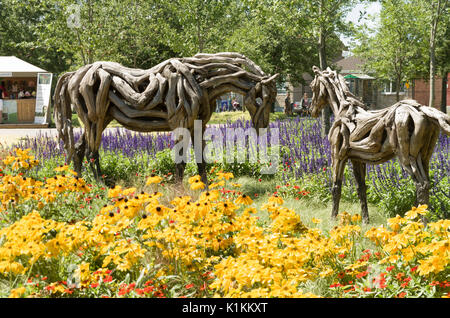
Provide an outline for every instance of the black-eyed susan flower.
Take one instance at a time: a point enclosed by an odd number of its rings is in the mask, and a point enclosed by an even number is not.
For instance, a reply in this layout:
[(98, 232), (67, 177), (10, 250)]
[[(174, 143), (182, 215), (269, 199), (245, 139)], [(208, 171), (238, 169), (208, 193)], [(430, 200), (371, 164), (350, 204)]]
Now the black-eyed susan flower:
[(217, 178), (220, 180), (224, 179), (226, 180), (233, 179), (234, 177), (233, 173), (229, 172), (228, 173), (226, 172), (218, 172), (217, 174)]
[(284, 201), (281, 197), (277, 195), (272, 195), (274, 196), (269, 197), (268, 202), (273, 203), (277, 203), (275, 204), (281, 205), (285, 202)]
[(234, 201), (238, 204), (242, 204), (249, 205), (253, 203), (253, 201), (250, 197), (245, 194), (244, 194), (240, 196)]
[(170, 210), (170, 209), (163, 205), (159, 204), (149, 204), (146, 208), (145, 210), (150, 213), (153, 214), (155, 214), (161, 216), (163, 215)]
[(194, 190), (204, 189), (205, 188), (205, 184), (201, 181), (201, 177), (198, 175), (191, 177), (188, 180), (191, 189)]
[(154, 184), (158, 184), (159, 183), (163, 180), (160, 176), (154, 175), (153, 175), (149, 177), (146, 182), (146, 185)]

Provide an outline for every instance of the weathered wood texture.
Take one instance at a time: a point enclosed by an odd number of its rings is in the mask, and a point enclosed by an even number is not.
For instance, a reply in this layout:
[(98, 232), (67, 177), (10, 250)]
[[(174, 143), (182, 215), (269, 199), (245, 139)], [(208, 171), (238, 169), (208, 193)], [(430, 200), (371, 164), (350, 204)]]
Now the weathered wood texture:
[[(194, 126), (194, 120), (201, 119), (204, 128), (216, 106), (215, 100), (221, 95), (232, 91), (244, 95), (244, 104), (250, 113), (255, 128), (268, 127), (271, 106), (276, 97), (276, 75), (272, 76), (267, 75), (252, 61), (240, 53), (225, 52), (214, 54), (198, 54), (193, 57), (169, 59), (147, 70), (128, 68), (113, 62), (97, 62), (85, 66), (74, 72), (66, 73), (59, 78), (54, 95), (54, 116), (59, 136), (64, 142), (68, 163), (74, 155), (80, 156), (85, 146), (88, 158), (99, 151), (102, 132), (110, 121), (114, 119), (127, 128), (141, 132), (162, 131), (170, 131), (180, 127), (192, 130)], [(83, 139), (76, 150), (71, 122), (71, 110), (73, 106), (84, 126)], [(80, 163), (76, 163), (76, 169), (81, 171)], [(75, 158), (76, 162), (81, 158)]]
[(365, 222), (369, 221), (366, 199), (365, 174), (365, 164), (379, 164), (397, 156), (401, 165), (412, 177), (416, 185), (417, 204), (428, 204), (429, 196), (429, 162), (441, 129), (445, 134), (450, 135), (450, 116), (434, 108), (422, 105), (413, 100), (403, 100), (385, 109), (373, 111), (367, 111), (363, 103), (350, 92), (343, 76), (328, 68), (322, 72), (318, 67), (313, 67), (315, 77), (311, 84), (313, 93), (311, 114), (316, 118), (324, 106), (329, 105), (334, 113), (335, 119), (328, 136), (332, 152), (333, 182), (333, 205), (332, 216), (335, 217), (338, 213), (342, 179), (345, 166), (348, 159), (352, 161), (357, 183), (357, 187), (362, 209), (362, 215)]

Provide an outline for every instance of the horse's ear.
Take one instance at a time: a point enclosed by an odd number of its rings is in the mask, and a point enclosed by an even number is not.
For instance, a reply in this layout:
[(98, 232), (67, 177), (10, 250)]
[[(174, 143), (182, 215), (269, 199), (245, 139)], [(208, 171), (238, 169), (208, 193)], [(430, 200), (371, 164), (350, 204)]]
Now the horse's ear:
[(317, 75), (320, 74), (320, 68), (316, 66), (313, 66), (312, 68), (313, 72)]

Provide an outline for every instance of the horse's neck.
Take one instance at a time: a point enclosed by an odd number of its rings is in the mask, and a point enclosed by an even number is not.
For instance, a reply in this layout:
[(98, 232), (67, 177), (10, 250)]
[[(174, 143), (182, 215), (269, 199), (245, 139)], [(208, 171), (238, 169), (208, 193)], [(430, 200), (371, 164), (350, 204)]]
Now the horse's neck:
[(328, 96), (328, 104), (330, 107), (336, 119), (342, 117), (342, 113), (345, 108), (348, 107), (349, 103), (346, 99), (344, 94), (339, 89), (335, 84), (331, 83), (330, 82), (330, 86), (327, 86)]
[(330, 86), (327, 86), (328, 96), (328, 101), (331, 109), (336, 119), (344, 117), (351, 117), (357, 113), (362, 111), (365, 112), (365, 110), (361, 107), (362, 103), (356, 99), (346, 86), (342, 87), (345, 84), (339, 83), (334, 83), (331, 81), (329, 81)]

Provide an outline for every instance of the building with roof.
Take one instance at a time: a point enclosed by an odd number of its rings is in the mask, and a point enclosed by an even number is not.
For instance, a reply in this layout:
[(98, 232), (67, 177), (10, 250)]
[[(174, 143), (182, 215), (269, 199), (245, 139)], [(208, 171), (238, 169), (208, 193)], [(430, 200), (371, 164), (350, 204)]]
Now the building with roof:
[(14, 56), (0, 56), (0, 122), (1, 128), (14, 128), (27, 127), (31, 125), (36, 126), (48, 126), (50, 110), (50, 99), (52, 78), (52, 74), (43, 69), (22, 60)]
[(376, 77), (372, 74), (364, 71), (364, 67), (365, 61), (359, 57), (353, 56), (348, 56), (335, 62), (337, 71), (342, 74), (348, 83), (350, 91), (358, 97), (367, 105), (369, 109), (381, 109), (392, 105), (396, 103), (396, 94), (399, 89), (399, 94), (400, 100), (413, 98), (413, 91), (409, 84), (402, 83), (399, 88), (397, 88), (394, 81), (377, 81)]

